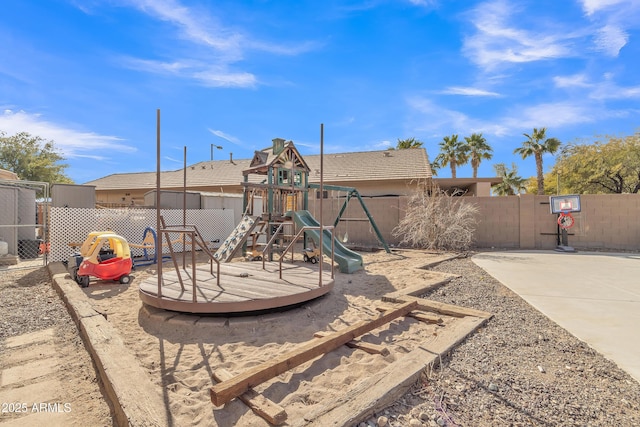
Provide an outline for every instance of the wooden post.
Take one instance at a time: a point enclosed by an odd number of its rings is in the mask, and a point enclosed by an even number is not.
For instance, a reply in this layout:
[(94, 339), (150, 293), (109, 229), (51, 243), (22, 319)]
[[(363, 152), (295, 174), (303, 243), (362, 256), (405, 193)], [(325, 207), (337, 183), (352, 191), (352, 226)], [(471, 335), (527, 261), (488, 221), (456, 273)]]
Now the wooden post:
[[(249, 390), (238, 397), (255, 413), (263, 418), (273, 425), (279, 425), (284, 424), (287, 418), (287, 414), (283, 408), (253, 390)], [(233, 378), (233, 374), (225, 369), (219, 369), (212, 374), (217, 381), (223, 381)]]

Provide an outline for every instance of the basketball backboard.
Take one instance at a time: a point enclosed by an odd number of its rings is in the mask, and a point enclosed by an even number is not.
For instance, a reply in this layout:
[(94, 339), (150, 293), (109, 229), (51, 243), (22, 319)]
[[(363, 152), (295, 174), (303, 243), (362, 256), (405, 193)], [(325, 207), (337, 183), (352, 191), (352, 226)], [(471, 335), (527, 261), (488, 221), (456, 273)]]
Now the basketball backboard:
[(565, 212), (581, 212), (580, 195), (562, 195), (560, 196), (550, 196), (550, 209), (552, 214), (559, 214)]

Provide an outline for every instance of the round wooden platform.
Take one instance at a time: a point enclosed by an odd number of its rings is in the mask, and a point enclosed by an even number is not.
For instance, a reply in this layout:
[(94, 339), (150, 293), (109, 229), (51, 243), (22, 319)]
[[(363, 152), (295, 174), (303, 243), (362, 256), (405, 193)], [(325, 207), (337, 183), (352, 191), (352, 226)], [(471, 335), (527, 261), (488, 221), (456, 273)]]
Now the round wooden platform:
[(158, 296), (158, 275), (152, 276), (144, 280), (139, 286), (139, 296), (144, 303), (158, 308), (188, 313), (203, 313), (216, 314), (250, 312), (284, 307), (305, 302), (324, 295), (333, 289), (334, 281), (328, 268), (323, 271), (322, 287), (319, 283), (318, 266), (305, 263), (283, 264), (282, 279), (279, 278), (278, 262), (266, 262), (264, 271), (261, 262), (220, 263), (220, 284), (216, 285), (216, 277), (210, 273), (210, 264), (200, 264), (196, 266), (195, 303), (193, 297), (194, 293), (192, 277), (194, 273), (189, 265), (186, 270), (179, 270), (184, 286), (179, 283), (178, 272), (165, 263), (163, 270), (161, 288), (161, 296)]

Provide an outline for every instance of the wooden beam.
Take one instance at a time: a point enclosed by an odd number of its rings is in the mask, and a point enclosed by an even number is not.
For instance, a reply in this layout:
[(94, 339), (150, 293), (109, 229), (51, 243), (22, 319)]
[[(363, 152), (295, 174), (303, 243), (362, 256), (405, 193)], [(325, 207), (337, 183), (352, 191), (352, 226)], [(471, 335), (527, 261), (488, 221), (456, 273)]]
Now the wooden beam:
[(368, 419), (376, 412), (381, 412), (408, 391), (410, 387), (416, 384), (424, 370), (431, 366), (436, 365), (451, 349), (484, 323), (487, 320), (475, 317), (467, 317), (454, 320), (444, 328), (436, 335), (429, 336), (419, 345), (409, 353), (400, 357), (396, 361), (367, 377), (335, 398), (322, 402), (324, 406), (311, 411), (304, 415), (304, 419), (291, 425), (310, 427), (341, 426), (354, 426)]
[(357, 337), (380, 327), (399, 317), (404, 316), (411, 311), (417, 308), (418, 304), (416, 301), (410, 301), (402, 304), (395, 310), (385, 314), (371, 321), (363, 321), (339, 331), (306, 343), (298, 348), (256, 366), (233, 378), (219, 383), (210, 388), (211, 399), (214, 405), (220, 406), (259, 384), (285, 372), (290, 369), (335, 349), (343, 345)]
[[(287, 415), (284, 409), (260, 394), (251, 389), (237, 397), (241, 400), (258, 415), (266, 420), (273, 425), (279, 425), (284, 424), (287, 418)], [(218, 369), (213, 373), (213, 377), (220, 382), (232, 379), (234, 376), (231, 372), (225, 369)]]
[(381, 298), (383, 302), (404, 303), (411, 301), (417, 302), (418, 306), (418, 309), (428, 311), (435, 312), (456, 317), (472, 316), (487, 319), (491, 318), (493, 316), (491, 313), (479, 310), (443, 303), (408, 295), (400, 296), (393, 296), (386, 295)]
[[(359, 340), (352, 340), (344, 344), (349, 347), (362, 350), (370, 354), (379, 354), (385, 356), (390, 353), (387, 347), (380, 345), (366, 342)], [(326, 332), (315, 332), (314, 337), (321, 338), (325, 337), (329, 334)]]
[(420, 321), (423, 322), (430, 324), (442, 324), (444, 320), (440, 317), (425, 313), (417, 313), (412, 312), (408, 316)]
[(438, 287), (448, 283), (452, 280), (462, 276), (442, 273), (437, 275), (441, 277), (433, 281), (429, 281), (413, 286), (401, 289), (388, 294), (385, 296), (395, 297), (405, 295), (419, 296), (424, 294), (437, 288)]
[[(440, 317), (432, 314), (421, 312), (422, 313), (412, 312), (407, 314), (407, 316), (426, 323), (435, 324), (439, 324), (443, 323), (443, 319)], [(385, 306), (381, 306), (377, 307), (377, 311), (385, 312), (391, 310), (392, 308)]]

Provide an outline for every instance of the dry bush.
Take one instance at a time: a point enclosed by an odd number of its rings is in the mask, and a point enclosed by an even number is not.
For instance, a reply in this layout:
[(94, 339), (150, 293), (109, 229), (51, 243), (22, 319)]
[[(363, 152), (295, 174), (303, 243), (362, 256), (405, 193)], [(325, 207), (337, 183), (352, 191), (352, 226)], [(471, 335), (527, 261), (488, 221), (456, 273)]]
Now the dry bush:
[(435, 249), (459, 251), (468, 250), (471, 244), (478, 220), (477, 219), (478, 208), (472, 203), (464, 202), (462, 197), (447, 194), (434, 185), (421, 185), (419, 191), (409, 199), (406, 215), (392, 231), (393, 235), (397, 237), (402, 236), (401, 244), (407, 244), (411, 246), (426, 249)]

